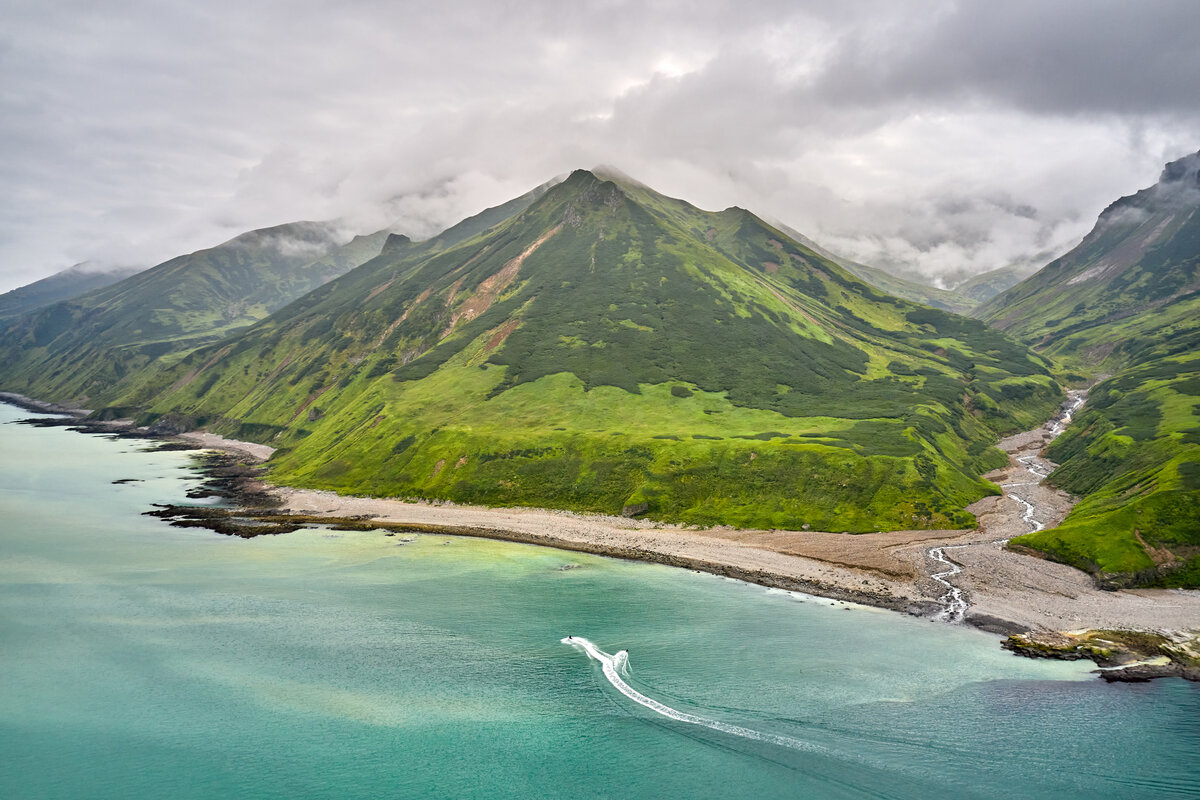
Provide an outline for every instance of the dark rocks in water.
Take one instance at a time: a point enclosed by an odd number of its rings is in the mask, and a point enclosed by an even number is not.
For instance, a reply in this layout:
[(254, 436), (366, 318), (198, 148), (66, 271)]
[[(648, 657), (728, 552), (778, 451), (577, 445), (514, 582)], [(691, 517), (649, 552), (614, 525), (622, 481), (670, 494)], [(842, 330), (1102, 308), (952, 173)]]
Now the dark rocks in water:
[(1066, 660), (1088, 659), (1105, 669), (1096, 671), (1108, 682), (1141, 682), (1160, 677), (1180, 677), (1195, 681), (1200, 680), (1200, 657), (1197, 653), (1197, 640), (1172, 639), (1153, 632), (1116, 630), (1086, 630), (1072, 633), (1041, 631), (1013, 635), (1001, 644), (1003, 648), (1027, 657)]
[(223, 499), (231, 505), (249, 509), (270, 509), (279, 507), (280, 501), (268, 491), (261, 481), (266, 469), (258, 465), (247, 464), (241, 457), (230, 453), (206, 451), (197, 456), (198, 467), (204, 478), (203, 484), (187, 493), (189, 498), (196, 499), (215, 497)]
[(257, 519), (252, 515), (229, 509), (190, 506), (160, 505), (144, 514), (166, 520), (174, 527), (189, 528), (205, 528), (226, 535), (250, 538), (261, 535), (272, 535), (293, 532), (304, 527), (303, 522), (284, 519)]
[(152, 447), (151, 452), (195, 451), (194, 450), (203, 449), (198, 445), (190, 442), (174, 441), (164, 441)]
[(964, 621), (974, 627), (986, 632), (1008, 636), (1026, 632), (1025, 627), (993, 616), (968, 612)]
[(1147, 682), (1156, 678), (1178, 677), (1195, 682), (1200, 682), (1200, 667), (1190, 667), (1175, 663), (1168, 664), (1137, 664), (1115, 669), (1097, 670), (1101, 678), (1108, 682)]
[(1016, 654), (1030, 658), (1073, 661), (1093, 658), (1093, 653), (1084, 651), (1072, 638), (1053, 632), (1027, 632), (1029, 633), (1011, 635), (1001, 644), (1002, 648)]

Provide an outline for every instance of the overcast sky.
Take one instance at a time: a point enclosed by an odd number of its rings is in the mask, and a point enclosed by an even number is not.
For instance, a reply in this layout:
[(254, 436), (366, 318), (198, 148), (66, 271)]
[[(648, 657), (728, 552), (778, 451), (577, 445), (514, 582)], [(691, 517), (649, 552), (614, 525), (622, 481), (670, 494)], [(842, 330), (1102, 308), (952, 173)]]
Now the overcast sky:
[(612, 164), (657, 189), (712, 210), (737, 204), (788, 224), (836, 251), (882, 267), (912, 270), (943, 282), (1022, 260), (1041, 262), (1079, 240), (1108, 202), (1156, 181), (1163, 163), (1200, 148), (1200, 8), (1195, 0), (1082, 0), (687, 2), (499, 2), (183, 0), (0, 0), (0, 292), (80, 262), (150, 265), (257, 227), (301, 219), (348, 218), (364, 232), (392, 225), (419, 238), (573, 168)]

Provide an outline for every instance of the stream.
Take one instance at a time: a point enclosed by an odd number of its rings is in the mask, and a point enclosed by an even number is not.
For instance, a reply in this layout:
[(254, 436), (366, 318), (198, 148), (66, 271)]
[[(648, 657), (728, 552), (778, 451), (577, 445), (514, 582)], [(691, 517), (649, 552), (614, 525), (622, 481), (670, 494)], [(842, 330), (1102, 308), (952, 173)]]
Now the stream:
[[(1053, 418), (1028, 434), (1046, 433), (1049, 439), (1043, 438), (1037, 452), (1013, 456), (1028, 445), (1014, 447), (1008, 454), (1034, 479), (1000, 484), (1006, 496), (1022, 506), (1020, 518), (1029, 533), (1044, 530), (1045, 524), (1038, 519), (1039, 513), (1036, 496), (1024, 487), (1038, 487), (1057, 465), (1039, 455), (1045, 446), (1064, 432), (1071, 422), (1073, 416), (1086, 401), (1087, 389), (1072, 389), (1067, 391), (1067, 397)], [(938, 600), (944, 606), (934, 619), (956, 623), (961, 622), (969, 606), (965, 593), (950, 580), (964, 569), (947, 555), (947, 551), (964, 548), (972, 544), (933, 547), (926, 552), (931, 560), (945, 566), (944, 570), (931, 574), (931, 578), (947, 590)], [(1001, 548), (1013, 537), (1007, 537), (991, 542)]]

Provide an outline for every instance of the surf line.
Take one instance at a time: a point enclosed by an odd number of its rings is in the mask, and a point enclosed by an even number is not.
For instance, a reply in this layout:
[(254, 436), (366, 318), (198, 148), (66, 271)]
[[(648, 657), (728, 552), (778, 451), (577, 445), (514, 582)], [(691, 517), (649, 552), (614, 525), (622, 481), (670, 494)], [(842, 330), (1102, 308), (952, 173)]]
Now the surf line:
[(676, 721), (700, 726), (736, 736), (769, 743), (795, 750), (828, 753), (825, 748), (790, 737), (757, 731), (680, 711), (644, 695), (625, 682), (620, 673), (627, 669), (628, 653), (624, 649), (611, 655), (602, 651), (586, 638), (575, 636), (567, 636), (560, 641), (577, 648), (601, 664), (604, 675), (610, 684), (622, 694), (642, 706), (660, 715)]

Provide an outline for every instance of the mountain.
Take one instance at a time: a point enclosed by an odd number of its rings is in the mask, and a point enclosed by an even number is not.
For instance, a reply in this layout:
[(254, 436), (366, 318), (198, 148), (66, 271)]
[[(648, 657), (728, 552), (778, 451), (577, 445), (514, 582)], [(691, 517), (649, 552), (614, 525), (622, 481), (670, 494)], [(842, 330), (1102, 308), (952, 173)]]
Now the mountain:
[(1158, 184), (1112, 203), (1100, 216), (1094, 228), (1077, 247), (1025, 280), (977, 308), (973, 315), (1026, 341), (1069, 364), (1108, 370), (1138, 357), (1136, 350), (1178, 324), (1188, 329), (1195, 320), (1200, 289), (1197, 260), (1200, 247), (1200, 185), (1196, 180), (1199, 152), (1167, 165)]
[(67, 300), (122, 280), (138, 272), (141, 268), (117, 268), (109, 270), (90, 270), (87, 263), (81, 263), (47, 277), (0, 295), (0, 321), (19, 316), (60, 301)]
[[(216, 247), (181, 256), (103, 288), (0, 321), (0, 387), (44, 399), (80, 405), (107, 406), (153, 372), (177, 361), (183, 354), (254, 323), (311, 290), (377, 256), (409, 243), (407, 238), (384, 231), (350, 238), (336, 222), (299, 222), (248, 232)], [(437, 239), (445, 247), (522, 210), (554, 184), (553, 180), (520, 197), (464, 220)]]
[(112, 284), (8, 320), (0, 325), (0, 381), (6, 388), (42, 398), (83, 403), (103, 403), (119, 390), (126, 375), (256, 322), (297, 297), (378, 254), (388, 233), (384, 232), (347, 240), (334, 224), (302, 222), (248, 232), (218, 246), (175, 258)]
[(979, 315), (1061, 360), (1082, 376), (1112, 374), (1092, 389), (1087, 404), (1064, 435), (1051, 445), (1048, 455), (1061, 464), (1050, 481), (1083, 498), (1059, 528), (1019, 538), (1012, 542), (1091, 571), (1109, 585), (1200, 586), (1200, 157), (1200, 152), (1168, 164), (1158, 184), (1112, 203), (1080, 246), (978, 309)]
[(966, 315), (977, 305), (977, 301), (958, 292), (938, 288), (902, 278), (880, 269), (862, 264), (825, 250), (802, 234), (784, 225), (776, 223), (776, 227), (795, 241), (800, 243), (859, 278), (891, 295), (929, 306)]
[(1062, 395), (1043, 360), (981, 323), (883, 294), (742, 208), (709, 213), (628, 180), (578, 170), (518, 212), (491, 225), (469, 220), (424, 243), (395, 237), (381, 255), (281, 309), (255, 325), (145, 378), (111, 413), (140, 413), (139, 421), (162, 429), (198, 427), (275, 446), (270, 475), (282, 483), (355, 493), (635, 514), (699, 524), (840, 530), (958, 526), (972, 522), (963, 506), (994, 489), (978, 476), (1004, 459), (992, 445), (998, 432), (1027, 428), (1046, 417)]
[(977, 304), (985, 302), (1015, 285), (1030, 275), (1035, 268), (1022, 266), (1003, 267), (979, 274), (960, 283), (954, 287), (953, 292)]

